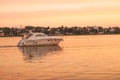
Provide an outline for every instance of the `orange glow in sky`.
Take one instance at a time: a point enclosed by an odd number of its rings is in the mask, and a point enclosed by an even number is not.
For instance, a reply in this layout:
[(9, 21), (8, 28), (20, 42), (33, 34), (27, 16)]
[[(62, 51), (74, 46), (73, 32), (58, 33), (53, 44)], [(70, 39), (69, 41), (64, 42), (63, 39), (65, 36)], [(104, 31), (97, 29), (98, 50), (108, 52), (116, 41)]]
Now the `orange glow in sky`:
[(120, 26), (120, 0), (18, 0), (0, 0), (0, 26), (15, 26), (24, 25), (43, 26), (48, 26), (55, 27), (63, 25), (68, 26), (94, 26), (94, 25), (106, 27), (111, 26)]

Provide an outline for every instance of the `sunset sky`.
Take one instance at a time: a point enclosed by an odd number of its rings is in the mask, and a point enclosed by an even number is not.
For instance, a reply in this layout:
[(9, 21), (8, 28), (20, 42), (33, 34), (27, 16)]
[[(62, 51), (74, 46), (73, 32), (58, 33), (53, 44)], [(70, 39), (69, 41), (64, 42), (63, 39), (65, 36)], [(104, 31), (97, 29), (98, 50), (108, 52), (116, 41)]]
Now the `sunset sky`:
[(57, 27), (62, 25), (69, 26), (96, 26), (101, 26), (105, 27), (112, 26), (120, 26), (120, 0), (18, 0), (0, 0), (0, 26), (18, 26), (22, 25), (24, 26), (28, 25), (39, 26), (46, 26)]

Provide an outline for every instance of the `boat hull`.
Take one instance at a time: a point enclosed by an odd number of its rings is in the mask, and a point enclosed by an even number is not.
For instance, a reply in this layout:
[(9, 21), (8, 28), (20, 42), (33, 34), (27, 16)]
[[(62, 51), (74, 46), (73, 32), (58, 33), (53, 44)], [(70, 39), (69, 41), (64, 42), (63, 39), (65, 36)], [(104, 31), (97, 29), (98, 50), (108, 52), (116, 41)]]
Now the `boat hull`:
[(57, 45), (62, 41), (60, 40), (54, 40), (50, 39), (52, 40), (21, 40), (18, 44), (19, 48), (21, 46), (46, 46)]

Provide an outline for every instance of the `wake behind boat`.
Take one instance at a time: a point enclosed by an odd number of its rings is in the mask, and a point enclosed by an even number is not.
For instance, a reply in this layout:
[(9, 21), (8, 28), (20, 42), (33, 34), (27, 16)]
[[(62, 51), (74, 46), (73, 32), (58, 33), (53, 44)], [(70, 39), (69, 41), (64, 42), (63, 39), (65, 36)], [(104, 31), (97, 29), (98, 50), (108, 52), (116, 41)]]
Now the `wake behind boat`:
[(59, 37), (51, 36), (46, 35), (43, 33), (29, 33), (25, 35), (21, 38), (23, 39), (19, 41), (18, 45), (19, 47), (22, 46), (38, 46), (51, 45), (58, 45), (63, 39)]

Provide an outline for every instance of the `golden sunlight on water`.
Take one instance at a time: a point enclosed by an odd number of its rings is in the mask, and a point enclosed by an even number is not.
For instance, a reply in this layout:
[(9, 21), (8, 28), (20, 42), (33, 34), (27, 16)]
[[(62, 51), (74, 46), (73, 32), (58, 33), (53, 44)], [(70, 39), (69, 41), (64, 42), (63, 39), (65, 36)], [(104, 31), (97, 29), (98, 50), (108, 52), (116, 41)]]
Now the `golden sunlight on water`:
[(0, 38), (0, 80), (49, 80), (120, 80), (120, 35), (94, 35), (90, 36), (63, 36), (64, 41), (59, 44), (61, 45), (57, 46), (52, 46), (32, 47), (14, 47), (18, 44), (16, 43), (22, 38), (16, 37), (6, 37)]

